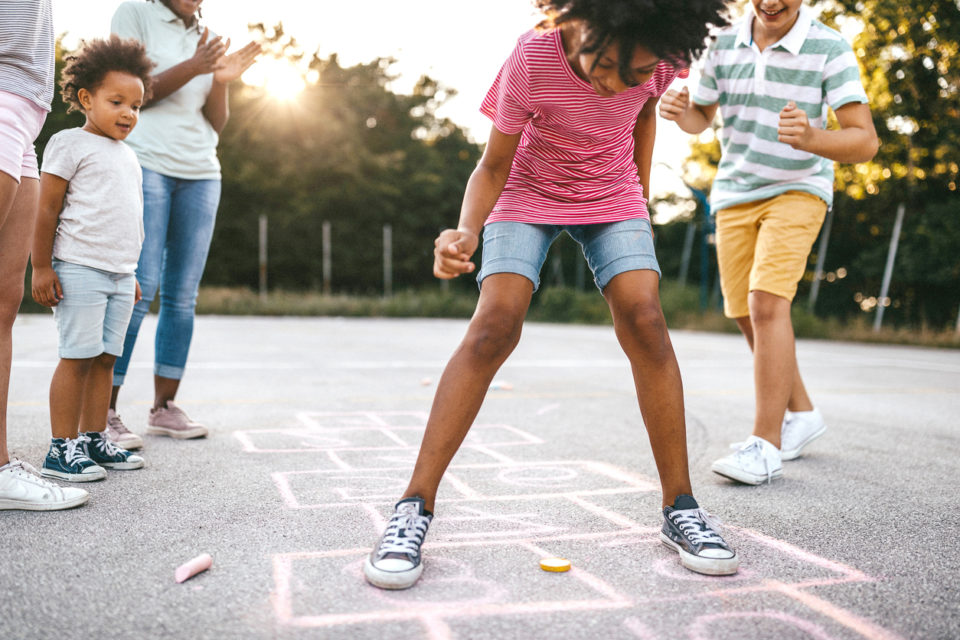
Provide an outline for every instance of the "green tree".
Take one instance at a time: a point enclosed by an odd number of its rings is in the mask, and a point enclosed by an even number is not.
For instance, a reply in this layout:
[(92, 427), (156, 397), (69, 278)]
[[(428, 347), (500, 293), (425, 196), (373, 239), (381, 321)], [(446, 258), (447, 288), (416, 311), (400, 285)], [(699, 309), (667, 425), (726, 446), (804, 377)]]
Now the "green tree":
[(254, 286), (257, 282), (256, 217), (265, 213), (269, 220), (270, 282), (286, 288), (319, 288), (321, 276), (321, 229), (324, 221), (331, 222), (333, 241), (333, 283), (338, 291), (375, 292), (382, 288), (382, 226), (392, 224), (394, 280), (397, 287), (421, 285), (432, 281), (432, 241), (438, 229), (455, 223), (466, 181), (481, 152), (455, 124), (436, 115), (437, 108), (455, 92), (424, 76), (407, 96), (390, 91), (392, 59), (383, 58), (344, 68), (335, 54), (325, 58), (314, 54), (306, 64), (280, 26), (269, 29), (255, 25), (272, 54), (301, 64), (308, 85), (294, 102), (277, 101), (258, 88), (239, 85), (232, 95), (232, 118), (221, 140), (220, 153), (223, 166), (223, 197), (206, 280), (210, 284)]

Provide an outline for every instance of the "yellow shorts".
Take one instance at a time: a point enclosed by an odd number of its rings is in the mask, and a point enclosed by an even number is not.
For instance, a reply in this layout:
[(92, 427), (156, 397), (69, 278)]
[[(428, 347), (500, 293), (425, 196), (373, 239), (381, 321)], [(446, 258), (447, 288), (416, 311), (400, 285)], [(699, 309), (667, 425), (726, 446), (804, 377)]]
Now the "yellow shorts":
[(764, 291), (792, 301), (806, 268), (807, 260), (825, 217), (827, 206), (823, 200), (812, 194), (799, 191), (789, 191), (771, 198), (735, 206), (718, 211), (716, 215), (717, 254), (726, 316), (732, 318), (749, 316), (748, 298), (750, 291)]

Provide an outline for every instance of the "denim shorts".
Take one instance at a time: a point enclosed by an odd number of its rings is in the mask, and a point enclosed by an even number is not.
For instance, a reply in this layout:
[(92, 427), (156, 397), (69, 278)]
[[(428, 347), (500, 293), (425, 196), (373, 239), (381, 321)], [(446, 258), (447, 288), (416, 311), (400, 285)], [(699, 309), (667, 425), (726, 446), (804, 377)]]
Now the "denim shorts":
[(62, 287), (63, 297), (53, 310), (59, 334), (59, 357), (67, 359), (85, 359), (95, 357), (105, 353), (119, 357), (122, 352), (125, 333), (134, 305), (136, 283), (134, 274), (113, 273), (85, 266), (54, 259), (53, 266)]
[(539, 287), (541, 270), (550, 246), (564, 230), (580, 245), (598, 288), (602, 291), (616, 275), (632, 270), (651, 270), (661, 274), (655, 254), (651, 226), (648, 219), (637, 218), (618, 222), (582, 225), (551, 225), (504, 221), (489, 223), (484, 227), (481, 269), (477, 277), (478, 285), (488, 276), (499, 273), (511, 273), (524, 276), (533, 283), (535, 292)]

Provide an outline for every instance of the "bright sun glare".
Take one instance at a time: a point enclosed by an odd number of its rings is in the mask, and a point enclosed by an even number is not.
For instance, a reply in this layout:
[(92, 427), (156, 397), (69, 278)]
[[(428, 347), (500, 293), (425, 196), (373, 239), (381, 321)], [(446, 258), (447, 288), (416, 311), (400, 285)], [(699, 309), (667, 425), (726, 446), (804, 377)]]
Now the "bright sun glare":
[(276, 99), (286, 101), (294, 100), (306, 86), (305, 80), (299, 70), (292, 64), (285, 60), (268, 57), (264, 57), (251, 67), (243, 76), (243, 80), (246, 84), (264, 88), (270, 96)]

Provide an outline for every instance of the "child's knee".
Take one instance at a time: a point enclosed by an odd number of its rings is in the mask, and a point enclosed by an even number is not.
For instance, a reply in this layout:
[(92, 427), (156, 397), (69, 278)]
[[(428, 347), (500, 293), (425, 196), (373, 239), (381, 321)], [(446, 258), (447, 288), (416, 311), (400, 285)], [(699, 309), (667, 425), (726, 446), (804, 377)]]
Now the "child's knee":
[(102, 368), (107, 368), (112, 369), (114, 365), (116, 360), (116, 356), (108, 353), (103, 353), (93, 359), (93, 365)]
[(523, 317), (515, 317), (509, 313), (499, 313), (497, 309), (492, 311), (473, 317), (465, 341), (465, 345), (475, 357), (482, 359), (497, 359), (506, 356), (515, 348), (519, 341), (522, 329)]

